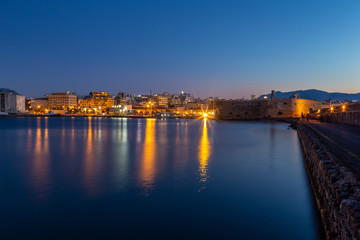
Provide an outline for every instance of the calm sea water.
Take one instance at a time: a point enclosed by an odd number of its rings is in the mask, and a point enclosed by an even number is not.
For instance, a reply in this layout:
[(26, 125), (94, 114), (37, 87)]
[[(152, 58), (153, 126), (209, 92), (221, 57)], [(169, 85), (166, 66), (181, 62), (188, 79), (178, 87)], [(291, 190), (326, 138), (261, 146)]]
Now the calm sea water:
[(91, 118), (0, 118), (0, 239), (278, 239), (323, 239), (321, 225), (308, 181), (296, 132), (288, 129), (286, 124), (263, 122), (222, 122), (197, 120), (113, 119)]

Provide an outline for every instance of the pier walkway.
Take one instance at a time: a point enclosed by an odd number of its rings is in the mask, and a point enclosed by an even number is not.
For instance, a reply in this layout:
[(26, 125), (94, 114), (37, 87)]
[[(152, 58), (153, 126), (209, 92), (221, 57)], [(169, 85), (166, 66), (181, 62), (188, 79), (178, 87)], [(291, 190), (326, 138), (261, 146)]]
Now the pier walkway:
[(330, 123), (326, 123), (315, 120), (311, 120), (307, 121), (302, 121), (308, 126), (322, 139), (323, 143), (329, 147), (329, 149), (341, 162), (340, 164), (345, 166), (352, 170), (360, 179), (360, 127), (342, 124)]

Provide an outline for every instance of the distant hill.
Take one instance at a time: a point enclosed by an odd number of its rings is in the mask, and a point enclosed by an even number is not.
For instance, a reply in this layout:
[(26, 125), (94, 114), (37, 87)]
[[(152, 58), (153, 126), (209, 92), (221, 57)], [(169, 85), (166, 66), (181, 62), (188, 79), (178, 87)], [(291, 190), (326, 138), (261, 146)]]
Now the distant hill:
[[(331, 93), (324, 91), (314, 89), (311, 89), (307, 90), (299, 90), (295, 91), (287, 92), (276, 91), (275, 94), (277, 98), (289, 98), (293, 93), (297, 93), (301, 99), (307, 99), (323, 101), (329, 99), (342, 101), (343, 100), (355, 100), (360, 101), (360, 93), (355, 94), (343, 93), (339, 93), (337, 92)], [(262, 95), (258, 98), (264, 98), (264, 96), (270, 97), (272, 95), (270, 94), (264, 94), (266, 95)]]
[(14, 90), (11, 90), (7, 88), (0, 88), (0, 92), (8, 92), (12, 93), (16, 95), (21, 95)]

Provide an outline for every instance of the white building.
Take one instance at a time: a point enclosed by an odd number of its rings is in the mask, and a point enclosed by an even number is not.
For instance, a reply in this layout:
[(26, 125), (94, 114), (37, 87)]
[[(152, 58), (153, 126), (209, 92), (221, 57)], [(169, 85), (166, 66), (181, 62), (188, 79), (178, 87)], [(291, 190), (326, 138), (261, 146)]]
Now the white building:
[(0, 114), (7, 114), (11, 113), (14, 114), (18, 113), (25, 112), (25, 96), (19, 95), (16, 91), (8, 89), (1, 88), (0, 91)]

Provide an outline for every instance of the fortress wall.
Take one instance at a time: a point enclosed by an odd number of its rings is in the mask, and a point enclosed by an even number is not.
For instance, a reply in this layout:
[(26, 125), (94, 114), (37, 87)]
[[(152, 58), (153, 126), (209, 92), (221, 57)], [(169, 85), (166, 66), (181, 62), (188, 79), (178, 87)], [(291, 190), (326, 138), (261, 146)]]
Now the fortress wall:
[(225, 120), (252, 120), (261, 119), (265, 117), (265, 113), (261, 110), (261, 107), (262, 101), (239, 101), (224, 100), (220, 101), (216, 101), (215, 104), (216, 114), (218, 118)]
[(252, 120), (270, 118), (292, 118), (301, 117), (302, 113), (305, 115), (312, 109), (317, 109), (321, 108), (321, 102), (312, 100), (298, 99), (292, 98), (286, 99), (277, 98), (269, 100), (265, 99), (249, 101), (242, 101), (226, 100), (216, 101), (215, 106), (218, 119), (229, 120)]

